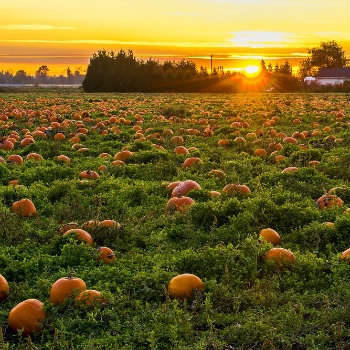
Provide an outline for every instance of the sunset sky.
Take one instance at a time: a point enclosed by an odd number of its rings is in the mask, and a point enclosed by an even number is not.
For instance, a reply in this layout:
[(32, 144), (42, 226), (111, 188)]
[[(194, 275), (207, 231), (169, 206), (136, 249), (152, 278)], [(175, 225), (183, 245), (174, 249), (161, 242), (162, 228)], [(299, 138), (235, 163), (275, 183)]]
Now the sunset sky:
[(40, 65), (48, 65), (51, 74), (63, 74), (68, 66), (73, 69), (79, 66), (85, 69), (93, 52), (102, 48), (117, 51), (121, 48), (132, 49), (137, 58), (191, 58), (199, 65), (209, 66), (210, 53), (214, 55), (214, 66), (222, 65), (226, 68), (243, 68), (250, 64), (258, 64), (262, 58), (268, 63), (276, 64), (276, 58), (280, 60), (289, 59), (295, 67), (305, 57), (308, 48), (319, 45), (320, 41), (336, 40), (342, 45), (350, 57), (350, 0), (177, 0), (173, 1), (161, 0), (101, 0), (97, 1), (81, 0), (62, 0), (58, 2), (51, 0), (0, 0), (0, 70), (11, 70), (14, 74), (19, 68), (33, 74)]

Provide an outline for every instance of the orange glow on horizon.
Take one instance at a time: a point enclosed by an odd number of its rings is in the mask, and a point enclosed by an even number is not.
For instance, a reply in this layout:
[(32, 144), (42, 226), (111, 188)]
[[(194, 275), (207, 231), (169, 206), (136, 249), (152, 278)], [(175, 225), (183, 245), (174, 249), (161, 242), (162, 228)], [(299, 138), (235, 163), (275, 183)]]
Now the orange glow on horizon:
[(350, 0), (338, 0), (331, 3), (327, 0), (282, 0), (179, 0), (175, 2), (156, 0), (135, 0), (131, 3), (112, 0), (100, 0), (97, 7), (93, 0), (62, 0), (58, 3), (39, 0), (2, 0), (0, 6), (0, 71), (25, 69), (30, 75), (37, 70), (40, 65), (47, 65), (50, 69), (50, 74), (62, 74), (68, 66), (72, 69), (79, 67), (86, 68), (93, 53), (100, 49), (112, 50), (116, 52), (121, 48), (126, 50), (132, 49), (137, 58), (173, 59), (190, 58), (199, 66), (210, 67), (210, 55), (214, 54), (214, 67), (223, 66), (225, 70), (231, 68), (235, 70), (250, 66), (258, 66), (261, 59), (267, 64), (281, 63), (287, 58), (295, 68), (307, 55), (307, 50), (323, 41), (335, 40), (343, 46), (348, 56), (350, 56), (350, 39), (349, 34), (350, 12)]

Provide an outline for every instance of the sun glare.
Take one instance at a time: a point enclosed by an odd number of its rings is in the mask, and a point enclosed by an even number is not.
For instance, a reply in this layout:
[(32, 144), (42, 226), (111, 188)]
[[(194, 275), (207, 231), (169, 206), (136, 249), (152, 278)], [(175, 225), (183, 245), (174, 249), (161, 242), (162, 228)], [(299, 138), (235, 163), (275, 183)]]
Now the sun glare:
[(247, 76), (251, 76), (256, 75), (259, 71), (259, 66), (253, 65), (249, 65), (244, 69)]

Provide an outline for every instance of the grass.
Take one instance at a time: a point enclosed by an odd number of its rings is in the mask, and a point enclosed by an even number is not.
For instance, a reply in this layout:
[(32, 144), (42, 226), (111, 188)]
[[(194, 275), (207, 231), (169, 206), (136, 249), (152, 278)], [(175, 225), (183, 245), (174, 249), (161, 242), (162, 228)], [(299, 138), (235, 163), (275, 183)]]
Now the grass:
[[(39, 126), (48, 126), (56, 120), (72, 120), (73, 124), (64, 129), (63, 124), (44, 140), (35, 136), (35, 143), (22, 148), (17, 141), (12, 151), (0, 150), (0, 156), (6, 160), (9, 155), (18, 154), (25, 158), (31, 151), (41, 154), (45, 160), (38, 162), (25, 160), (22, 165), (0, 163), (0, 272), (10, 284), (10, 296), (0, 304), (0, 349), (201, 349), (350, 349), (350, 264), (339, 259), (340, 254), (350, 247), (350, 214), (342, 214), (350, 204), (350, 166), (349, 147), (350, 96), (346, 94), (250, 94), (246, 95), (154, 94), (84, 94), (65, 92), (31, 92), (2, 94), (0, 99), (1, 134), (7, 136), (15, 129), (23, 139), (22, 129), (27, 128), (32, 132)], [(89, 289), (99, 290), (107, 301), (106, 305), (97, 305), (92, 308), (77, 307), (72, 299), (56, 308), (49, 301), (50, 288), (56, 280), (67, 275), (73, 267), (75, 276), (82, 278)], [(47, 316), (41, 333), (32, 335), (30, 342), (7, 326), (8, 313), (18, 302), (34, 297), (44, 303)], [(264, 260), (264, 255), (273, 245), (258, 242), (259, 231), (267, 226), (275, 229), (282, 238), (281, 247), (291, 250), (296, 256), (296, 264), (283, 270)], [(188, 193), (195, 203), (185, 214), (170, 214), (165, 209), (168, 200), (167, 183), (187, 180), (197, 181), (203, 190)], [(168, 298), (167, 285), (174, 276), (183, 273), (193, 273), (204, 281), (204, 293), (184, 302)], [(120, 228), (92, 228), (88, 230), (96, 244), (92, 247), (59, 234), (60, 225), (73, 221), (81, 225), (87, 221), (113, 219), (121, 224)], [(168, 128), (184, 138), (184, 147), (197, 147), (188, 156), (200, 157), (204, 163), (186, 170), (182, 165), (187, 155), (176, 155), (170, 136), (162, 136), (162, 131)], [(71, 133), (77, 133), (75, 114), (80, 115), (87, 110), (92, 121), (82, 121), (89, 132), (80, 143), (89, 150), (80, 154), (69, 141)], [(317, 199), (332, 187), (341, 187), (338, 193), (345, 206), (320, 211), (315, 204)], [(323, 134), (299, 140), (297, 145), (285, 144), (271, 134), (271, 129), (291, 135), (295, 132), (321, 130)], [(11, 211), (12, 203), (23, 198), (30, 198), (36, 206), (37, 215), (31, 218), (19, 217)], [(210, 196), (210, 191), (221, 191), (229, 183), (246, 184), (252, 190), (249, 196)], [(287, 157), (275, 164), (273, 156), (256, 157), (253, 150), (263, 147), (268, 150), (271, 142), (281, 142), (284, 147), (279, 153)], [(107, 265), (95, 258), (97, 246), (108, 246), (116, 253), (116, 262)], [(126, 145), (134, 153), (124, 166), (112, 166), (113, 157)], [(243, 146), (234, 142), (238, 130), (242, 137), (258, 129), (263, 131), (258, 144), (248, 140)], [(89, 169), (99, 172), (100, 178), (82, 184), (78, 173)], [(145, 136), (158, 132), (161, 136), (136, 143), (135, 125), (141, 126)], [(235, 128), (230, 126), (236, 117), (249, 122), (249, 128)], [(96, 130), (96, 119), (109, 120), (114, 116), (118, 119)], [(208, 175), (212, 169), (221, 169), (226, 175), (223, 179)], [(63, 164), (56, 160), (61, 153), (71, 158), (71, 164)], [(52, 136), (59, 131), (65, 133), (66, 141), (55, 141)], [(287, 174), (281, 174), (282, 169), (295, 165), (300, 170)], [(213, 137), (203, 137), (206, 126), (211, 125)], [(263, 123), (274, 116), (280, 117), (274, 126)], [(230, 140), (227, 147), (219, 147), (216, 143), (223, 138)], [(315, 169), (307, 165), (310, 160), (321, 161)], [(20, 181), (17, 187), (7, 185), (13, 178)], [(107, 160), (98, 156), (103, 151), (112, 155)], [(200, 130), (199, 136), (191, 135), (187, 129)], [(327, 142), (332, 134), (342, 142)], [(107, 165), (107, 172), (97, 171), (100, 165)], [(112, 126), (118, 126), (121, 133), (113, 134)], [(303, 124), (292, 124), (296, 117), (301, 118)], [(323, 222), (334, 222), (334, 228), (324, 226)], [(161, 151), (153, 147), (154, 143), (165, 147)], [(344, 114), (343, 120), (336, 119), (339, 112)], [(141, 116), (144, 120), (142, 124), (135, 123)], [(110, 131), (105, 135), (99, 134), (102, 129)], [(123, 119), (131, 120), (131, 125), (124, 124)], [(322, 131), (325, 126), (332, 128), (329, 132)]]

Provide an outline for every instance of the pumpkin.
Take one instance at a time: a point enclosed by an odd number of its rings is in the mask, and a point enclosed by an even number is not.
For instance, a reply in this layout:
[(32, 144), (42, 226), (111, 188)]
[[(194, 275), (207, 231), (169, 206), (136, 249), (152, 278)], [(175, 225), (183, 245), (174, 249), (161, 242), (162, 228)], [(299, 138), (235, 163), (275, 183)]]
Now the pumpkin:
[(30, 217), (35, 215), (36, 213), (36, 209), (33, 203), (30, 199), (23, 199), (14, 203), (12, 207), (12, 211), (26, 217)]
[(349, 249), (345, 250), (340, 257), (341, 259), (345, 259), (350, 261), (350, 247)]
[(231, 195), (238, 194), (247, 195), (251, 193), (250, 188), (245, 185), (243, 185), (229, 184), (225, 186), (222, 191), (224, 194)]
[(339, 207), (343, 206), (343, 202), (340, 198), (335, 195), (331, 195), (327, 193), (319, 198), (316, 202), (316, 206), (320, 209), (327, 209), (333, 207)]
[(50, 293), (50, 300), (53, 305), (57, 305), (64, 302), (68, 298), (72, 296), (76, 291), (86, 291), (86, 285), (83, 280), (79, 278), (73, 277), (71, 272), (68, 277), (61, 278), (54, 283), (51, 288)]
[(70, 158), (64, 155), (59, 155), (57, 158), (57, 160), (66, 162), (67, 163), (71, 163)]
[(117, 160), (125, 162), (128, 158), (132, 157), (133, 153), (127, 150), (126, 150), (119, 152), (116, 154), (114, 159)]
[(192, 180), (187, 180), (181, 183), (173, 189), (171, 196), (173, 197), (177, 197), (184, 196), (189, 192), (194, 189), (196, 189), (201, 190), (201, 189), (200, 185), (196, 182)]
[(34, 139), (29, 138), (25, 138), (20, 142), (20, 146), (24, 147), (32, 143), (35, 143)]
[(118, 228), (118, 229), (120, 228), (120, 224), (114, 220), (104, 220), (100, 222), (99, 226), (106, 227), (114, 228)]
[(208, 174), (210, 176), (214, 176), (219, 178), (223, 178), (227, 176), (226, 175), (224, 171), (217, 169), (213, 169), (215, 170), (211, 170)]
[(33, 332), (41, 332), (41, 326), (46, 315), (43, 309), (43, 304), (41, 301), (34, 299), (28, 299), (16, 305), (10, 312), (8, 318), (8, 324), (14, 331), (23, 330), (22, 334), (25, 336), (33, 334)]
[(8, 283), (4, 277), (0, 274), (0, 302), (4, 300), (8, 296), (9, 292), (9, 288)]
[(65, 140), (65, 135), (62, 133), (58, 133), (54, 136), (54, 140), (59, 141), (61, 141)]
[(282, 248), (273, 248), (266, 252), (265, 257), (266, 260), (274, 261), (279, 269), (283, 269), (284, 265), (289, 265), (294, 263), (295, 262), (295, 258), (294, 254), (290, 251), (286, 249)]
[(183, 182), (179, 181), (175, 181), (177, 182), (173, 182), (169, 184), (167, 182), (166, 186), (167, 184), (167, 189), (168, 193), (171, 193), (174, 189), (175, 188)]
[(98, 173), (94, 171), (90, 170), (86, 170), (88, 171), (84, 171), (79, 174), (80, 177), (88, 179), (96, 179), (100, 177)]
[(23, 163), (23, 158), (21, 156), (17, 155), (12, 155), (7, 158), (7, 163), (14, 163), (20, 165)]
[(274, 230), (270, 228), (266, 228), (266, 229), (261, 230), (259, 234), (259, 239), (261, 236), (261, 238), (274, 245), (277, 245), (281, 243), (281, 239), (278, 233)]
[(266, 150), (262, 148), (258, 148), (260, 149), (256, 149), (254, 152), (254, 155), (259, 156), (266, 156), (267, 154)]
[(192, 157), (188, 158), (184, 161), (183, 166), (184, 168), (191, 167), (192, 167), (198, 164), (203, 164), (203, 162), (200, 158), (196, 157)]
[(43, 159), (44, 158), (40, 155), (36, 153), (29, 153), (26, 158), (27, 162), (29, 160), (42, 161)]
[(68, 230), (75, 229), (79, 227), (79, 224), (77, 223), (71, 222), (66, 224), (65, 224), (60, 227), (59, 232), (62, 234), (66, 233)]
[(182, 274), (175, 277), (169, 282), (168, 286), (168, 290), (170, 297), (176, 298), (182, 300), (187, 299), (191, 299), (193, 296), (193, 290), (198, 290), (203, 291), (204, 287), (203, 283), (200, 278), (192, 274), (185, 273), (187, 274)]
[(181, 154), (187, 154), (190, 152), (183, 146), (179, 146), (174, 149), (174, 153), (178, 155)]
[(96, 220), (90, 220), (86, 222), (82, 225), (83, 230), (84, 229), (91, 228), (95, 228), (100, 225), (100, 221)]
[(298, 168), (296, 167), (286, 167), (288, 168), (283, 169), (281, 173), (290, 173), (298, 170)]
[(218, 142), (218, 146), (228, 146), (229, 144), (229, 140), (225, 139), (220, 139)]
[(93, 244), (93, 240), (90, 234), (84, 230), (82, 229), (71, 229), (66, 232), (65, 232), (63, 236), (66, 237), (74, 235), (77, 239), (82, 241), (90, 245), (91, 247)]
[(102, 260), (103, 262), (107, 264), (115, 260), (116, 259), (115, 254), (110, 248), (106, 247), (98, 247), (97, 249), (99, 254), (98, 256), (98, 260)]
[(14, 144), (10, 141), (8, 140), (4, 140), (0, 142), (0, 149), (7, 150), (12, 150), (14, 148)]
[(174, 136), (169, 140), (174, 144), (179, 145), (183, 145), (184, 143), (184, 139), (180, 136)]
[(288, 143), (297, 144), (298, 142), (295, 138), (291, 137), (285, 137), (283, 140), (284, 143)]
[(216, 191), (210, 191), (209, 194), (211, 196), (215, 196), (213, 197), (217, 196), (220, 196), (222, 194), (220, 192)]
[(178, 210), (180, 213), (184, 213), (185, 210), (189, 208), (188, 207), (194, 203), (194, 200), (189, 197), (172, 197), (168, 202), (166, 206), (166, 209), (171, 212)]
[(8, 182), (8, 186), (12, 185), (13, 186), (15, 187), (19, 185), (19, 181), (17, 180), (12, 180)]
[(93, 306), (97, 303), (101, 303), (103, 304), (105, 303), (105, 299), (102, 298), (100, 292), (95, 290), (84, 290), (77, 296), (76, 301), (79, 303), (83, 303), (87, 306)]

